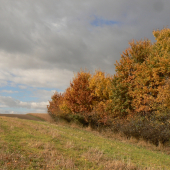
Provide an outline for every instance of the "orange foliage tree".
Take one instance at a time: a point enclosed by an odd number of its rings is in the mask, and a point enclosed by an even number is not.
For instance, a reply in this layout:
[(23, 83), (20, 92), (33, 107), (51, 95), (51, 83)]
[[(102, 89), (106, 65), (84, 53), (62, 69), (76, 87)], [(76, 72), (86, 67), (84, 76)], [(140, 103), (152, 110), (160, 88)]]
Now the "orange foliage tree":
[(170, 110), (170, 79), (168, 79), (165, 81), (165, 85), (163, 86), (159, 86), (158, 89), (159, 93), (157, 98), (158, 108), (157, 112), (160, 113), (161, 110), (161, 112), (163, 111)]
[(145, 41), (140, 40), (142, 41), (136, 41), (136, 44), (133, 40), (130, 44), (129, 42), (130, 46), (121, 56), (120, 63), (116, 62), (118, 64), (115, 64), (116, 68), (116, 75), (114, 75), (114, 78), (112, 82), (112, 92), (113, 92), (111, 97), (112, 101), (113, 114), (116, 116), (121, 116), (123, 117), (129, 114), (134, 112), (135, 108), (132, 104), (132, 100), (133, 100), (135, 96), (135, 92), (132, 96), (132, 93), (135, 89), (136, 83), (135, 85), (136, 74), (138, 70), (148, 57), (150, 53), (151, 49), (151, 44), (149, 40), (143, 40)]
[(66, 89), (64, 94), (55, 93), (47, 109), (56, 115), (58, 110), (65, 114), (77, 114), (82, 115), (88, 118), (89, 116), (96, 117), (98, 121), (105, 122), (109, 119), (117, 117), (125, 117), (128, 115), (139, 114), (150, 115), (158, 110), (163, 110), (166, 108), (170, 109), (170, 82), (169, 84), (170, 76), (170, 29), (166, 28), (162, 30), (153, 31), (156, 41), (153, 45), (148, 39), (144, 40), (130, 42), (130, 47), (123, 52), (119, 64), (116, 60), (116, 74), (113, 76), (107, 75), (106, 77), (104, 72), (97, 70), (93, 76), (88, 72), (81, 71), (77, 73), (70, 84), (70, 87)]
[(134, 75), (135, 75), (134, 88), (130, 90), (129, 95), (133, 97), (132, 105), (135, 109), (136, 112), (140, 112), (140, 113), (149, 115), (157, 111), (160, 104), (160, 97), (159, 93), (163, 93), (161, 87), (165, 85), (165, 81), (169, 78), (170, 74), (170, 29), (164, 29), (160, 31), (158, 30), (153, 32), (154, 37), (155, 35), (156, 41), (151, 47), (151, 51), (150, 49), (149, 55), (144, 62), (140, 65), (138, 65), (137, 69)]
[(60, 112), (60, 108), (59, 107), (63, 102), (64, 96), (65, 95), (57, 92), (56, 91), (52, 97), (51, 96), (52, 101), (49, 101), (49, 105), (47, 105), (48, 112), (50, 115), (57, 116)]
[(77, 114), (79, 114), (88, 117), (88, 113), (92, 111), (93, 107), (92, 106), (92, 102), (94, 97), (91, 95), (92, 91), (89, 87), (89, 79), (91, 78), (91, 74), (89, 73), (83, 72), (85, 71), (79, 71), (75, 77), (74, 77), (72, 82), (70, 82), (70, 87), (66, 89), (65, 96), (64, 95), (64, 100), (67, 106), (71, 111), (72, 113)]

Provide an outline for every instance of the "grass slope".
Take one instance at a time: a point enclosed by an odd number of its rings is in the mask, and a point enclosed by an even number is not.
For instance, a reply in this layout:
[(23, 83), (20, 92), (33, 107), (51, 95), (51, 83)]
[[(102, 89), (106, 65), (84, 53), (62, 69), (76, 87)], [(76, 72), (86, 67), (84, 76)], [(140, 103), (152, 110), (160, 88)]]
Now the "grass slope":
[(46, 122), (54, 123), (54, 121), (50, 116), (49, 114), (45, 113), (27, 113), (29, 114), (25, 114), (27, 115), (38, 118), (39, 119), (43, 121), (48, 121)]
[(170, 170), (170, 156), (165, 153), (158, 151), (154, 151), (128, 143), (124, 143), (120, 141), (106, 138), (96, 133), (90, 132), (84, 129), (79, 129), (71, 127), (53, 124), (46, 122), (37, 121), (6, 117), (0, 117), (0, 166), (2, 170), (9, 169), (53, 169), (78, 169), (82, 170), (95, 169), (143, 169), (163, 169)]

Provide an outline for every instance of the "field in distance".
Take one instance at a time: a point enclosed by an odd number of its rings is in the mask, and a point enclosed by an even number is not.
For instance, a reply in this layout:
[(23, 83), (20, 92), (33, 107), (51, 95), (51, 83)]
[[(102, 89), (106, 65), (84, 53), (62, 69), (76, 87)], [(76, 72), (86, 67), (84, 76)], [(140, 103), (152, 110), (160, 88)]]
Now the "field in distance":
[(29, 115), (40, 118), (41, 119), (51, 123), (54, 123), (53, 119), (51, 118), (49, 114), (45, 113), (30, 113), (26, 114)]
[(50, 123), (49, 114), (34, 114), (31, 116), (38, 116), (45, 121), (41, 121), (27, 120), (16, 118), (0, 116), (0, 165), (1, 169), (50, 169), (78, 169), (82, 170), (95, 169), (104, 169), (109, 170), (116, 169), (123, 170), (127, 169), (131, 170), (148, 169), (163, 169), (167, 170), (170, 169), (170, 155), (164, 152), (157, 150), (152, 150), (133, 143), (133, 144), (115, 139), (108, 138), (103, 136), (97, 132), (90, 131), (88, 128), (86, 129), (79, 128), (62, 124), (58, 124)]

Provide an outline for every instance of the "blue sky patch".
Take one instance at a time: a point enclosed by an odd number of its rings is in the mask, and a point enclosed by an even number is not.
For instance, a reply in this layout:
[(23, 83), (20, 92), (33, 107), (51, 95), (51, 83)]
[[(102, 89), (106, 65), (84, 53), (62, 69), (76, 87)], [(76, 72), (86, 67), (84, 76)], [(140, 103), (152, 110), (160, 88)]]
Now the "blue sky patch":
[[(38, 95), (37, 97), (37, 91), (40, 90), (51, 91), (56, 89), (52, 88), (44, 88), (38, 87), (24, 86), (27, 87), (23, 89), (19, 87), (23, 84), (16, 84), (15, 86), (11, 86), (9, 81), (8, 84), (8, 85), (4, 87), (0, 87), (0, 96), (12, 97), (13, 98), (20, 101), (27, 102), (31, 102), (36, 101), (40, 102), (39, 99), (40, 96)], [(50, 98), (46, 101), (51, 100), (51, 96), (49, 94), (48, 98)], [(59, 91), (61, 90), (57, 89), (58, 92), (61, 92)]]
[(113, 20), (109, 20), (98, 17), (95, 16), (95, 18), (91, 23), (91, 25), (98, 27), (98, 26), (109, 25), (113, 25), (118, 24), (121, 22)]

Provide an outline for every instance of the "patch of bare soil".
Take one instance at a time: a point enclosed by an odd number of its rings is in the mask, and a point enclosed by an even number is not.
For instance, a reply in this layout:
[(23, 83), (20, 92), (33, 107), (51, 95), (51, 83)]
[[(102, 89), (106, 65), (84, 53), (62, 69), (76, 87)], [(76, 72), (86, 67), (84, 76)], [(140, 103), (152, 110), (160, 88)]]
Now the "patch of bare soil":
[(37, 117), (34, 117), (30, 115), (22, 114), (0, 114), (0, 116), (11, 117), (16, 117), (22, 119), (32, 120), (39, 121), (43, 121)]

